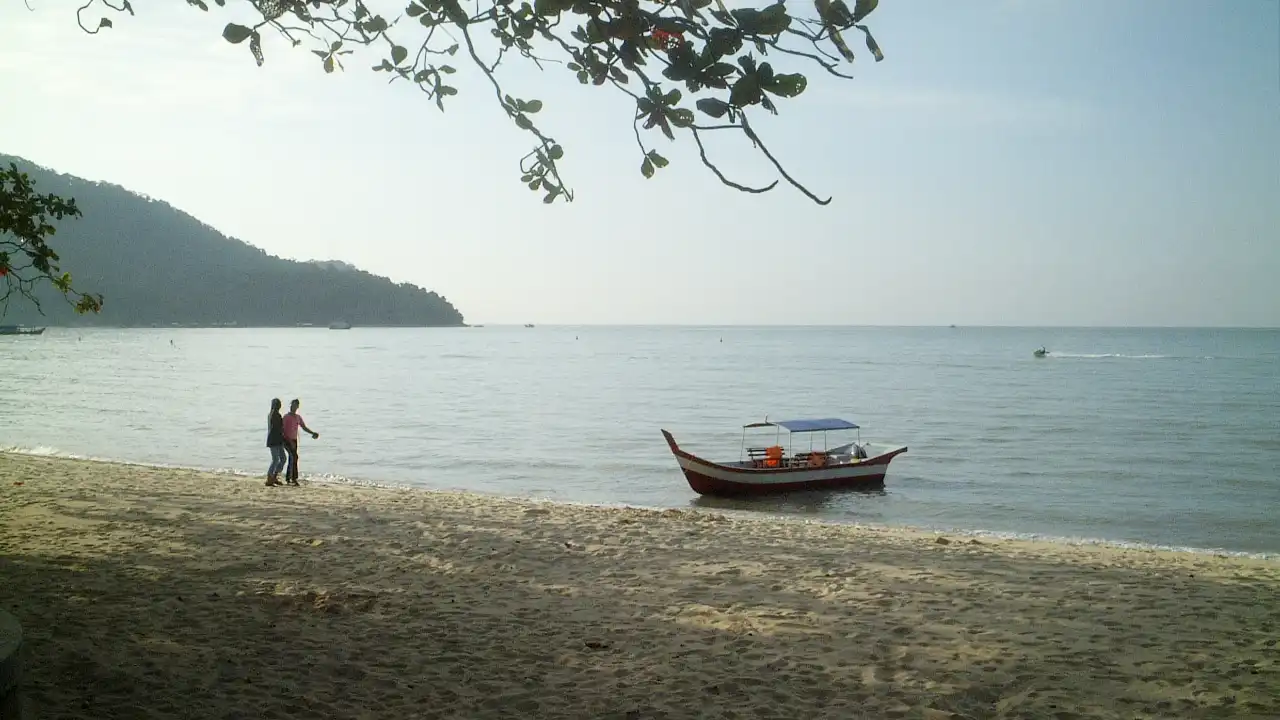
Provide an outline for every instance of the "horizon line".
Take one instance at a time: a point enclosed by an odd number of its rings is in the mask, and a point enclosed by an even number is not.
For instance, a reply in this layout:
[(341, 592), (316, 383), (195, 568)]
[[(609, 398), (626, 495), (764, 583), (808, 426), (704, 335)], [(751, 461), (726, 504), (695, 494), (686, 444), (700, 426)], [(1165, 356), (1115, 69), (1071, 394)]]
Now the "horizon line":
[[(792, 324), (712, 323), (703, 324), (689, 323), (527, 323), (515, 322), (465, 323), (454, 325), (352, 325), (352, 329), (463, 329), (493, 327), (534, 329), (541, 328), (660, 328), (716, 329), (735, 328), (741, 329), (818, 328), (843, 329), (957, 329), (1044, 330), (1227, 330), (1280, 331), (1280, 326), (1256, 325), (1001, 325), (865, 324), (806, 323)], [(302, 330), (325, 329), (325, 325), (315, 324), (307, 326), (293, 324), (279, 325), (223, 325), (211, 324), (146, 326), (87, 323), (83, 324), (62, 324), (30, 325), (36, 327), (83, 330), (92, 329), (128, 329), (151, 330), (200, 329), (298, 329)]]
[[(758, 323), (578, 323), (548, 322), (543, 324), (531, 323), (536, 327), (610, 327), (665, 328), (670, 327), (693, 328), (878, 328), (893, 329), (897, 328), (976, 329), (1149, 329), (1216, 330), (1280, 330), (1280, 326), (1264, 325), (1045, 325), (922, 324), (826, 323), (798, 323), (792, 324)], [(526, 323), (516, 322), (494, 322), (490, 323), (466, 323), (467, 327), (487, 326), (498, 327), (523, 327)]]

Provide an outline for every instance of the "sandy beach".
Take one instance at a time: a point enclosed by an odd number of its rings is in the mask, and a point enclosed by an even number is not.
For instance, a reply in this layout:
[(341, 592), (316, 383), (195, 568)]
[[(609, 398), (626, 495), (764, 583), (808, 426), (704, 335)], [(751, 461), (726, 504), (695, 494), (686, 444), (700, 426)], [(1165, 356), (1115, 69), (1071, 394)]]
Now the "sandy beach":
[(177, 470), (0, 454), (0, 604), (25, 624), (26, 708), (34, 718), (906, 718), (1277, 718), (1280, 709), (1280, 562), (1209, 555), (966, 538), (909, 531), (732, 518), (706, 513), (595, 508), (412, 490), (321, 485), (265, 489), (260, 480)]

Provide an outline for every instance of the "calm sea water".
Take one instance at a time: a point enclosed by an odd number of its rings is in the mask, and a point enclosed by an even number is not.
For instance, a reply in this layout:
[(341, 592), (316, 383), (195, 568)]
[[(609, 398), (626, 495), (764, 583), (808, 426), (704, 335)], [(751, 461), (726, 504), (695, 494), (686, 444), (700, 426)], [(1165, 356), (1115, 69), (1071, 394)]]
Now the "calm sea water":
[[(303, 438), (302, 472), (318, 476), (611, 504), (717, 508), (800, 515), (840, 521), (1274, 553), (1280, 546), (1280, 330), (900, 328), (721, 328), (491, 327), (467, 329), (368, 329), (50, 330), (38, 338), (0, 337), (0, 448), (261, 473), (266, 472), (265, 419), (271, 397), (302, 398), (302, 413), (321, 439)], [(863, 440), (911, 447), (892, 465), (885, 492), (804, 494), (748, 503), (700, 499), (688, 489), (658, 430), (667, 427), (687, 449), (712, 458), (738, 458), (742, 424), (766, 415), (776, 418), (841, 416), (863, 425)], [(1044, 343), (1053, 354), (1036, 360), (1031, 351)]]

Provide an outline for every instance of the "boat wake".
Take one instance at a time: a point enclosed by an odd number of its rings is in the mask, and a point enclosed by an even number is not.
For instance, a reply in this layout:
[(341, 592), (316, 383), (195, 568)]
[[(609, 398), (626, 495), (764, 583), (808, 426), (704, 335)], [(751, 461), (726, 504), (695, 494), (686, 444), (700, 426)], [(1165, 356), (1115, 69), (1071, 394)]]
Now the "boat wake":
[(1213, 360), (1215, 356), (1178, 356), (1159, 354), (1135, 354), (1113, 353), (1068, 353), (1055, 351), (1048, 354), (1047, 357), (1052, 358), (1079, 359), (1116, 359), (1147, 360), (1168, 359), (1172, 360), (1181, 359), (1194, 359)]

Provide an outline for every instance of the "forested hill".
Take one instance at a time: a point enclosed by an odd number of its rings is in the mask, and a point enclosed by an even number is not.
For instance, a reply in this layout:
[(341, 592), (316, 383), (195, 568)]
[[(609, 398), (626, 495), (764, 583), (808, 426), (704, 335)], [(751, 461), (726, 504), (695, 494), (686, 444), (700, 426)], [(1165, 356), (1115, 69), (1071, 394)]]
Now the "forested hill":
[(462, 326), (463, 315), (440, 295), (409, 284), (398, 284), (339, 262), (299, 262), (268, 255), (265, 251), (224, 235), (208, 225), (166, 203), (115, 186), (61, 174), (16, 157), (0, 154), (0, 166), (13, 162), (30, 175), (38, 192), (74, 198), (83, 217), (61, 221), (49, 243), (60, 256), (61, 270), (71, 272), (75, 288), (104, 295), (102, 314), (78, 316), (46, 282), (41, 284), (42, 317), (24, 297), (12, 296), (2, 324), (143, 326), (179, 324), (206, 325), (234, 323), (243, 326), (325, 325), (340, 319), (357, 326)]

